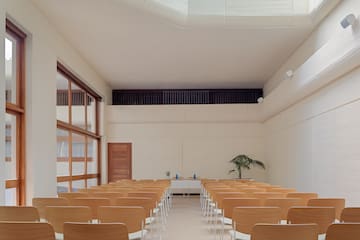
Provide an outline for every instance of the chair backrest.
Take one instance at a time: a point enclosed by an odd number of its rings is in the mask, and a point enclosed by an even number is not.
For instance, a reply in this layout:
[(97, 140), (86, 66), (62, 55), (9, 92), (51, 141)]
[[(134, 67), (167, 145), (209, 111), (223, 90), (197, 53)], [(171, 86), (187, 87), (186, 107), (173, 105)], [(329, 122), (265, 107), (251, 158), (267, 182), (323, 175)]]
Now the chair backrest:
[(346, 207), (348, 208), (344, 208), (342, 211), (340, 219), (341, 222), (349, 222), (360, 223), (360, 207)]
[(327, 231), (326, 234), (326, 240), (358, 240), (360, 237), (360, 223), (339, 223), (337, 224), (333, 224), (329, 226)]
[(294, 188), (267, 188), (266, 191), (269, 192), (274, 192), (287, 193), (285, 194), (292, 192), (296, 192), (296, 189)]
[(106, 198), (96, 198), (88, 197), (86, 198), (75, 198), (70, 200), (70, 205), (75, 206), (87, 206), (91, 208), (92, 212), (92, 217), (93, 219), (97, 219), (98, 217), (97, 211), (100, 206), (110, 206), (111, 204), (110, 199)]
[(330, 207), (334, 207), (335, 209), (335, 215), (336, 219), (340, 220), (342, 210), (345, 208), (345, 199), (343, 198), (318, 198), (314, 199), (309, 199), (308, 204), (308, 206)]
[(48, 206), (45, 210), (45, 218), (54, 228), (55, 232), (59, 233), (63, 233), (63, 224), (66, 222), (84, 222), (86, 223), (91, 221), (92, 219), (92, 212), (90, 208), (86, 206)]
[(306, 206), (308, 202), (309, 198), (310, 199), (318, 198), (318, 194), (317, 193), (303, 192), (291, 192), (287, 194), (286, 197), (291, 198), (298, 198), (303, 199), (303, 204)]
[(289, 209), (288, 213), (287, 222), (293, 224), (299, 224), (314, 223), (318, 224), (319, 228), (319, 234), (321, 234), (325, 233), (329, 225), (333, 223), (335, 220), (335, 208), (333, 207), (293, 207)]
[(102, 206), (104, 207), (99, 207), (98, 212), (99, 218), (99, 222), (104, 223), (124, 223), (127, 227), (129, 233), (137, 232), (143, 229), (146, 216), (144, 207), (132, 206)]
[(145, 198), (149, 198), (153, 199), (154, 203), (154, 208), (156, 207), (156, 203), (159, 201), (158, 196), (158, 194), (154, 192), (129, 192), (128, 195), (128, 197), (134, 197)]
[(117, 198), (116, 201), (115, 206), (140, 206), (144, 208), (145, 209), (146, 217), (150, 217), (151, 215), (151, 213), (154, 207), (156, 202), (151, 198), (130, 197), (123, 197), (121, 198)]
[(265, 200), (269, 198), (284, 198), (286, 197), (286, 193), (269, 192), (257, 192), (255, 193), (251, 193), (250, 197), (254, 198), (258, 198), (262, 200), (262, 205), (266, 204), (265, 203)]
[(126, 225), (121, 223), (109, 223), (97, 224), (75, 223), (64, 223), (64, 240), (100, 240), (98, 239), (105, 240), (128, 240), (128, 233)]
[(233, 215), (232, 217), (234, 230), (247, 234), (251, 234), (253, 227), (258, 223), (265, 223), (276, 224), (280, 223), (281, 217), (281, 212), (280, 208), (276, 207), (235, 207), (233, 211)]
[(67, 206), (69, 205), (69, 201), (65, 198), (56, 198), (58, 197), (48, 198), (38, 197), (32, 199), (32, 205), (37, 208), (38, 212), (39, 212), (40, 218), (45, 218), (45, 208), (48, 206)]
[(280, 224), (256, 224), (253, 229), (251, 235), (251, 240), (318, 240), (318, 228), (317, 224), (286, 224), (288, 225)]
[(50, 224), (46, 223), (34, 222), (0, 222), (0, 240), (55, 240), (55, 236), (53, 228)]
[(218, 206), (218, 208), (222, 209), (223, 208), (222, 203), (225, 198), (248, 198), (248, 195), (250, 195), (246, 193), (234, 192), (219, 192), (215, 194), (215, 200)]
[(76, 198), (81, 198), (88, 197), (91, 195), (87, 192), (60, 192), (62, 193), (58, 193), (58, 197), (61, 198), (65, 198), (69, 200)]
[(262, 205), (261, 203), (261, 199), (251, 198), (224, 198), (222, 201), (222, 208), (224, 213), (224, 217), (228, 218), (232, 218), (233, 211), (235, 207), (254, 207), (258, 206), (258, 207)]
[(115, 205), (116, 201), (116, 198), (122, 197), (126, 197), (127, 195), (127, 193), (125, 192), (92, 192), (91, 195), (91, 197), (98, 198), (105, 198), (110, 199), (110, 201), (111, 205)]
[(35, 207), (25, 206), (27, 207), (21, 206), (0, 206), (0, 221), (32, 221), (37, 222), (35, 221), (40, 221), (40, 219), (38, 211)]
[(264, 206), (280, 207), (281, 211), (281, 218), (282, 220), (286, 220), (287, 218), (288, 211), (290, 207), (300, 206), (304, 206), (303, 201), (302, 199), (294, 198), (269, 198), (265, 200)]

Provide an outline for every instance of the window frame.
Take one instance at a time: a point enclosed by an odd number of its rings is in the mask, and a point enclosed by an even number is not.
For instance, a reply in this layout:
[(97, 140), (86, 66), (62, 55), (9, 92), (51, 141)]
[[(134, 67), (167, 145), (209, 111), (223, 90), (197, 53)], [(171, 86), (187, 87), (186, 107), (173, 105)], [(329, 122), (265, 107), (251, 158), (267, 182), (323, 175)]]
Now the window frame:
[[(98, 184), (102, 183), (101, 182), (101, 137), (99, 133), (99, 114), (100, 102), (102, 101), (102, 97), (100, 96), (67, 68), (61, 63), (57, 61), (57, 72), (63, 75), (68, 81), (68, 121), (70, 122), (65, 122), (57, 119), (57, 128), (68, 132), (68, 138), (69, 154), (68, 158), (69, 166), (69, 176), (57, 176), (57, 182), (69, 182), (69, 191), (71, 192), (73, 188), (72, 183), (73, 181), (84, 180), (85, 184), (84, 184), (87, 188), (87, 179), (97, 179)], [(84, 91), (85, 121), (85, 125), (86, 127), (88, 123), (87, 114), (87, 96), (89, 95), (94, 98), (95, 102), (95, 132), (90, 131), (85, 127), (85, 129), (79, 127), (72, 124), (72, 91), (71, 85), (73, 84), (77, 85), (80, 89)], [(72, 142), (73, 144), (72, 135), (77, 134), (81, 135), (85, 137), (85, 145), (84, 168), (84, 174), (80, 175), (73, 175), (72, 167), (73, 162), (79, 162), (78, 156), (73, 159), (72, 148)], [(88, 161), (87, 152), (88, 148), (88, 144), (90, 140), (96, 140), (97, 146), (97, 173), (88, 174), (88, 167), (87, 169)], [(57, 158), (57, 162), (63, 162), (63, 160)]]
[(6, 113), (12, 115), (16, 116), (16, 128), (17, 132), (15, 141), (16, 147), (16, 179), (5, 179), (5, 189), (16, 188), (16, 205), (24, 205), (26, 200), (25, 198), (26, 192), (25, 169), (25, 98), (26, 91), (25, 90), (25, 42), (27, 35), (18, 27), (12, 22), (8, 19), (6, 19), (6, 34), (10, 36), (15, 39), (16, 43), (16, 103), (6, 102)]

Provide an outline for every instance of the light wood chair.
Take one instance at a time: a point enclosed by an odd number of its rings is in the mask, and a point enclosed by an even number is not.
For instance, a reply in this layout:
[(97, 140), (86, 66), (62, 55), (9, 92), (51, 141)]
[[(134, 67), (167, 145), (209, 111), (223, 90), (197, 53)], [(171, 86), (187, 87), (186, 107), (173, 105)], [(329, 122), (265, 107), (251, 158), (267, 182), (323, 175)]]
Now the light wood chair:
[(277, 207), (235, 207), (233, 211), (232, 220), (233, 218), (233, 229), (230, 234), (233, 239), (237, 239), (242, 238), (240, 234), (251, 234), (253, 228), (256, 224), (260, 223), (279, 224), (281, 219), (281, 209)]
[(61, 198), (65, 198), (69, 200), (70, 201), (71, 199), (78, 198), (83, 198), (88, 197), (91, 195), (87, 192), (60, 192), (62, 193), (58, 193), (58, 197)]
[(128, 233), (126, 225), (121, 223), (109, 223), (97, 224), (75, 223), (64, 223), (64, 240), (122, 240), (128, 240)]
[(251, 233), (251, 240), (318, 240), (318, 228), (317, 224), (290, 224), (286, 225), (282, 224), (256, 224), (253, 229)]
[(334, 207), (335, 209), (335, 218), (339, 220), (340, 220), (342, 211), (345, 207), (345, 199), (343, 198), (318, 198), (314, 199), (309, 199), (308, 204), (308, 206), (323, 207)]
[(104, 198), (96, 198), (88, 197), (86, 198), (78, 198), (70, 199), (70, 205), (75, 206), (87, 206), (91, 208), (92, 212), (92, 217), (93, 219), (97, 219), (98, 217), (97, 211), (100, 206), (110, 206), (111, 204), (110, 199)]
[(55, 240), (55, 236), (53, 228), (50, 224), (37, 222), (38, 223), (26, 222), (0, 222), (0, 240)]
[(25, 206), (27, 207), (21, 206), (0, 206), (0, 221), (23, 221), (38, 222), (40, 221), (40, 217), (38, 211), (35, 207)]
[(115, 204), (117, 206), (139, 206), (144, 208), (145, 210), (145, 215), (147, 218), (151, 217), (152, 209), (153, 209), (155, 205), (155, 201), (153, 199), (149, 198), (131, 197), (120, 197), (122, 198), (117, 198)]
[(116, 201), (116, 198), (123, 197), (127, 197), (127, 192), (93, 192), (89, 195), (94, 198), (105, 198), (110, 199), (110, 203), (111, 205), (115, 205)]
[(144, 235), (146, 234), (146, 230), (144, 228), (146, 215), (144, 207), (133, 206), (129, 207), (129, 206), (124, 207), (118, 206), (104, 206), (98, 208), (99, 222), (102, 223), (124, 223), (127, 227), (129, 235), (129, 239), (143, 239)]
[(305, 206), (302, 199), (294, 198), (269, 198), (265, 200), (264, 206), (273, 207), (279, 207), (281, 210), (281, 218), (282, 220), (286, 220), (287, 219), (288, 211), (290, 207), (301, 206)]
[(301, 192), (291, 192), (287, 194), (286, 197), (291, 198), (299, 198), (303, 200), (303, 205), (307, 205), (309, 199), (313, 199), (318, 198), (318, 194), (317, 193)]
[(64, 229), (63, 230), (63, 226), (65, 222), (82, 222), (86, 223), (91, 221), (92, 219), (92, 212), (90, 208), (91, 207), (83, 206), (48, 206), (45, 210), (45, 215), (46, 215), (45, 219), (53, 226), (56, 233), (63, 233)]
[(248, 197), (261, 199), (261, 204), (264, 205), (266, 200), (266, 199), (271, 198), (284, 198), (286, 197), (286, 193), (269, 192), (255, 192), (257, 193), (253, 193)]
[(319, 228), (319, 234), (325, 234), (328, 227), (328, 226), (332, 224), (335, 220), (335, 208), (333, 207), (293, 207), (289, 209), (288, 214), (287, 220), (288, 224), (299, 224), (314, 223), (318, 224)]
[(272, 192), (287, 193), (285, 194), (292, 192), (296, 192), (296, 189), (294, 188), (269, 188), (265, 190), (268, 192)]
[(48, 198), (38, 197), (32, 199), (32, 205), (38, 210), (40, 217), (40, 218), (45, 219), (45, 210), (47, 206), (67, 206), (69, 205), (69, 201), (65, 198), (56, 198), (58, 197)]
[(356, 223), (360, 223), (360, 207), (348, 207), (343, 209), (341, 214), (340, 221), (341, 222), (352, 223), (350, 222)]
[(260, 207), (261, 205), (261, 199), (251, 198), (226, 198), (222, 200), (223, 217), (226, 218), (223, 222), (230, 224), (232, 223), (233, 213), (234, 208), (237, 207)]
[(340, 223), (336, 224), (333, 224), (329, 226), (327, 231), (325, 240), (358, 240), (360, 237), (360, 223)]

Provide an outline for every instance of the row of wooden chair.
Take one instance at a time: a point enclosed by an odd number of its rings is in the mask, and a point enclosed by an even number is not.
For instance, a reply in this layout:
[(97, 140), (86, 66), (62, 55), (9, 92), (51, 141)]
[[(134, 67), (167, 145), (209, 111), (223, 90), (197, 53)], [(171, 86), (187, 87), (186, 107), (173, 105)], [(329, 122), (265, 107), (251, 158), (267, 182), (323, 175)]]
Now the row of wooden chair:
[[(251, 234), (251, 240), (318, 240), (318, 228), (317, 224), (292, 224), (288, 225), (276, 224), (256, 224), (253, 228)], [(331, 224), (327, 230), (325, 240), (357, 240), (360, 235), (360, 223), (341, 223), (339, 224)]]
[[(73, 223), (64, 223), (64, 240), (100, 240), (98, 239), (107, 240), (129, 240), (128, 235), (128, 231), (126, 225), (121, 223), (101, 224)], [(55, 235), (53, 227), (48, 223), (39, 223), (27, 222), (0, 222), (0, 240), (56, 240)]]

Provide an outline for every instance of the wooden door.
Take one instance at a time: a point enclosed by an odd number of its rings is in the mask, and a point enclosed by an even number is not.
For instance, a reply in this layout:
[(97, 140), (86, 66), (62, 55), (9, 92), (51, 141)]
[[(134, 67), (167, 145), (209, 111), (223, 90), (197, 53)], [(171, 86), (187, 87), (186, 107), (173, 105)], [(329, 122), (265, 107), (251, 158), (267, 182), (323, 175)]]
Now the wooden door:
[(113, 182), (122, 179), (131, 179), (132, 177), (132, 143), (108, 143), (108, 180), (109, 182)]

